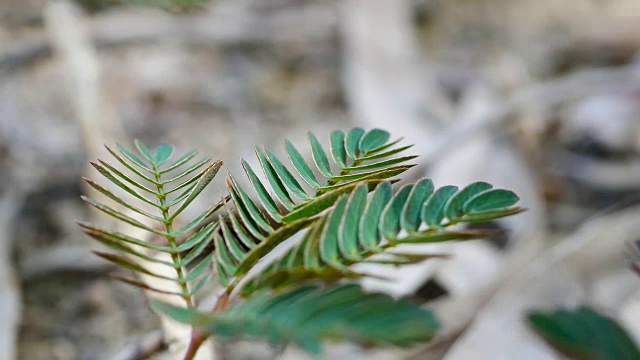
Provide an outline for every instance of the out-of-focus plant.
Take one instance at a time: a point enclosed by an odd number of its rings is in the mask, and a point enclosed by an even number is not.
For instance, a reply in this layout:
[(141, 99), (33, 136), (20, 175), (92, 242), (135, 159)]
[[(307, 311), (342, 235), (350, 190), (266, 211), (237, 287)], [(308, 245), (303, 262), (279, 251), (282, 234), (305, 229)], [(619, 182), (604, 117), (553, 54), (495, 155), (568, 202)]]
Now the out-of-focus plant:
[(611, 319), (588, 307), (583, 306), (574, 310), (558, 310), (551, 312), (543, 312), (535, 311), (528, 314), (527, 319), (531, 327), (549, 344), (564, 355), (573, 359), (590, 360), (626, 359), (630, 360), (640, 359), (640, 352), (630, 337), (621, 326)]
[[(566, 310), (562, 309), (551, 312), (531, 311), (527, 316), (527, 320), (532, 329), (550, 345), (561, 353), (574, 359), (583, 360), (632, 359), (640, 359), (640, 351), (632, 339), (621, 326), (611, 319), (602, 315), (590, 307), (583, 306), (574, 310)], [(632, 260), (631, 269), (640, 275), (640, 240), (628, 243), (629, 254)]]
[[(366, 263), (400, 266), (425, 261), (431, 256), (402, 253), (403, 245), (476, 239), (491, 235), (487, 230), (459, 230), (455, 224), (485, 222), (524, 211), (515, 205), (519, 198), (511, 191), (496, 188), (486, 182), (477, 182), (463, 188), (448, 186), (436, 188), (428, 178), (392, 190), (398, 176), (414, 165), (406, 164), (417, 156), (398, 156), (412, 146), (398, 146), (401, 139), (392, 142), (387, 131), (355, 128), (347, 132), (335, 131), (330, 135), (330, 156), (311, 132), (308, 138), (314, 163), (307, 162), (290, 140), (285, 142), (285, 149), (295, 174), (271, 151), (256, 147), (256, 155), (262, 169), (263, 178), (242, 158), (242, 162), (250, 187), (244, 188), (230, 174), (226, 182), (229, 195), (181, 228), (174, 229), (174, 220), (201, 192), (220, 168), (221, 162), (202, 161), (180, 171), (196, 154), (192, 151), (166, 167), (174, 148), (164, 144), (153, 151), (136, 141), (141, 158), (119, 146), (120, 155), (110, 150), (117, 160), (134, 175), (127, 175), (105, 162), (93, 165), (108, 179), (147, 206), (159, 210), (159, 216), (148, 213), (90, 180), (89, 184), (121, 206), (161, 225), (161, 230), (88, 198), (90, 205), (124, 222), (163, 238), (164, 244), (149, 243), (121, 233), (86, 224), (80, 224), (89, 235), (115, 250), (116, 254), (98, 253), (103, 257), (126, 269), (150, 276), (159, 276), (143, 266), (146, 261), (159, 262), (156, 258), (135, 250), (139, 247), (170, 254), (172, 261), (162, 263), (175, 269), (176, 277), (159, 277), (179, 283), (181, 290), (177, 295), (185, 299), (186, 308), (155, 302), (153, 306), (176, 320), (193, 325), (194, 335), (185, 359), (191, 359), (202, 342), (210, 335), (230, 341), (238, 339), (266, 340), (277, 346), (295, 344), (311, 352), (321, 352), (321, 341), (329, 339), (347, 340), (369, 346), (407, 346), (432, 339), (439, 324), (430, 311), (408, 302), (396, 300), (387, 295), (364, 292), (357, 280), (368, 275), (357, 271), (351, 265)], [(213, 275), (224, 288), (213, 311), (196, 310), (193, 295)], [(271, 252), (285, 242), (289, 246), (277, 256)], [(148, 286), (134, 279), (125, 279), (129, 283), (144, 288)], [(267, 262), (259, 271), (254, 266)], [(200, 169), (198, 175), (185, 179)]]

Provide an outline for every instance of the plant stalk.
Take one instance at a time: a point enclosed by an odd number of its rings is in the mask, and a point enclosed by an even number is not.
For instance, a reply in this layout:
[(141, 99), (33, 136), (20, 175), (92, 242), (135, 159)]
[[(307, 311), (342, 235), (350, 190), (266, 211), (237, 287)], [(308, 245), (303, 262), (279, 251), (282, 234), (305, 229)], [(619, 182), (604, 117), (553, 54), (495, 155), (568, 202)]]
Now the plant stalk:
[[(190, 342), (187, 351), (185, 355), (184, 360), (192, 360), (195, 356), (197, 352), (200, 347), (204, 342), (206, 340), (206, 336), (204, 336), (197, 330), (193, 329)], [(219, 313), (225, 310), (229, 303), (230, 293), (227, 291), (220, 296), (217, 300), (215, 305), (212, 311), (215, 313)]]
[[(362, 162), (363, 161), (359, 159), (355, 159), (351, 166), (357, 166), (361, 164)], [(342, 176), (347, 175), (351, 173), (351, 170), (342, 170), (339, 175), (340, 176)], [(334, 185), (338, 182), (332, 179), (330, 179), (327, 181), (327, 185), (330, 186)]]
[(207, 338), (198, 331), (194, 329), (192, 330), (191, 339), (187, 351), (184, 357), (184, 360), (193, 360), (198, 350)]
[[(173, 233), (173, 220), (170, 215), (166, 200), (166, 196), (164, 192), (164, 185), (161, 181), (161, 175), (157, 166), (153, 165), (155, 179), (158, 184), (156, 185), (156, 189), (159, 195), (159, 203), (164, 221), (163, 224), (166, 232), (169, 234)], [(181, 265), (175, 267), (178, 278), (178, 282), (182, 293), (182, 297), (186, 303), (188, 308), (194, 309), (195, 305), (191, 296), (186, 279), (183, 267)], [(177, 252), (172, 252), (171, 257), (174, 264), (181, 264), (181, 255)], [(171, 236), (165, 236), (165, 237), (171, 248), (175, 249), (177, 246), (175, 237)]]

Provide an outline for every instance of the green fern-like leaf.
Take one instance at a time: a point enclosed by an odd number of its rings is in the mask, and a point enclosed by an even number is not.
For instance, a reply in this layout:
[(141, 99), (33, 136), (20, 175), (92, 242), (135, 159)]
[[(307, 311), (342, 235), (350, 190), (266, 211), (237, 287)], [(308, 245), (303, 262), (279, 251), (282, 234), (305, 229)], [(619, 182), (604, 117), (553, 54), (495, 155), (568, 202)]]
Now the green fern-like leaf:
[(220, 314), (197, 312), (157, 302), (154, 306), (179, 321), (190, 324), (206, 334), (213, 334), (232, 339), (242, 338), (247, 339), (266, 340), (275, 345), (283, 345), (292, 342), (313, 353), (319, 353), (322, 349), (320, 341), (329, 339), (346, 340), (366, 345), (377, 345), (408, 346), (431, 339), (438, 327), (438, 323), (432, 313), (406, 301), (398, 301), (387, 295), (376, 293), (366, 293), (357, 285), (345, 285), (325, 287), (311, 284), (291, 288), (281, 292), (264, 291)]
[[(309, 140), (315, 165), (309, 165), (290, 141), (285, 141), (285, 148), (291, 164), (300, 177), (295, 176), (271, 151), (256, 148), (256, 153), (267, 181), (266, 183), (262, 182), (246, 160), (242, 160), (243, 167), (266, 213), (257, 217), (269, 217), (279, 223), (290, 223), (303, 218), (315, 215), (332, 206), (339, 195), (352, 188), (356, 184), (363, 181), (374, 183), (384, 179), (392, 178), (411, 168), (414, 165), (399, 165), (415, 158), (417, 156), (392, 157), (412, 146), (394, 147), (400, 140), (388, 143), (389, 135), (386, 131), (375, 129), (368, 132), (356, 127), (347, 134), (341, 131), (336, 131), (331, 134), (331, 154), (332, 166), (328, 156), (318, 139), (309, 132)], [(230, 189), (239, 193), (242, 189), (231, 179)], [(313, 194), (304, 189), (303, 182), (313, 189)], [(320, 181), (313, 168), (325, 178)], [(270, 186), (274, 195), (267, 190)]]
[[(426, 243), (483, 238), (492, 233), (482, 230), (449, 230), (451, 226), (459, 223), (489, 221), (520, 212), (525, 209), (512, 206), (519, 200), (515, 194), (507, 190), (495, 189), (488, 183), (476, 182), (460, 190), (452, 186), (445, 186), (435, 190), (430, 180), (423, 179), (414, 184), (405, 185), (393, 195), (391, 182), (381, 183), (369, 198), (366, 184), (359, 185), (350, 195), (342, 195), (334, 207), (313, 223), (302, 240), (290, 249), (269, 268), (250, 280), (243, 289), (245, 296), (263, 287), (277, 288), (290, 285), (306, 278), (321, 278), (327, 280), (363, 276), (352, 271), (349, 266), (361, 262), (378, 262), (383, 264), (402, 265), (423, 261), (429, 257), (397, 253), (388, 250), (404, 244)], [(258, 248), (250, 253), (237, 267), (236, 274), (243, 274), (266, 254)]]
[[(226, 184), (237, 209), (237, 213), (229, 212), (230, 224), (224, 226), (215, 234), (217, 271), (223, 285), (233, 289), (255, 264), (281, 243), (306, 228), (310, 228), (301, 242), (295, 246), (281, 259), (245, 286), (245, 294), (265, 286), (285, 286), (301, 279), (353, 277), (361, 276), (348, 268), (355, 263), (368, 261), (400, 265), (423, 261), (425, 257), (388, 254), (386, 258), (370, 258), (400, 244), (474, 239), (488, 236), (487, 231), (452, 231), (445, 229), (460, 222), (484, 222), (521, 212), (523, 208), (513, 207), (519, 198), (511, 191), (496, 188), (486, 182), (476, 182), (461, 190), (454, 186), (445, 186), (436, 190), (431, 181), (426, 179), (403, 187), (393, 194), (391, 181), (385, 179), (407, 170), (410, 166), (397, 164), (414, 158), (414, 156), (386, 159), (409, 147), (394, 148), (397, 142), (388, 143), (389, 133), (375, 129), (369, 132), (356, 128), (346, 133), (336, 131), (331, 134), (331, 153), (335, 165), (342, 170), (337, 176), (333, 174), (328, 157), (313, 133), (309, 138), (317, 170), (326, 177), (326, 185), (321, 186), (315, 174), (289, 141), (284, 142), (293, 166), (308, 185), (316, 189), (315, 195), (306, 193), (300, 183), (284, 165), (269, 151), (256, 150), (266, 177), (276, 197), (271, 195), (255, 173), (243, 159), (243, 165), (264, 210), (250, 196), (231, 176)], [(299, 203), (294, 202), (294, 197), (300, 198)], [(367, 193), (374, 190), (370, 198)]]
[[(90, 179), (84, 179), (88, 184), (121, 208), (117, 210), (95, 199), (82, 197), (88, 204), (114, 218), (164, 239), (164, 244), (141, 240), (121, 232), (86, 223), (80, 223), (83, 232), (117, 253), (95, 252), (102, 258), (132, 272), (175, 282), (179, 285), (181, 292), (170, 292), (150, 287), (139, 281), (119, 276), (115, 278), (146, 290), (178, 295), (185, 299), (189, 306), (193, 306), (193, 296), (211, 276), (207, 271), (214, 254), (204, 254), (205, 248), (211, 244), (219, 225), (215, 222), (202, 226), (214, 213), (223, 206), (223, 202), (215, 204), (181, 227), (175, 229), (176, 219), (200, 194), (215, 176), (222, 165), (222, 161), (203, 160), (192, 163), (197, 153), (193, 150), (167, 165), (174, 152), (173, 145), (162, 145), (151, 151), (141, 141), (136, 141), (138, 156), (118, 144), (117, 152), (107, 146), (111, 155), (132, 174), (128, 175), (105, 161), (90, 162), (99, 173), (142, 205), (136, 205)], [(144, 263), (156, 263), (175, 269), (175, 276), (161, 275), (149, 269)], [(171, 261), (161, 260), (148, 254), (148, 250), (170, 254)]]
[[(171, 165), (164, 170), (158, 168), (170, 155), (168, 149), (150, 151), (139, 144), (139, 150), (146, 162), (120, 148), (123, 158), (117, 157), (133, 174), (156, 186), (155, 191), (105, 166), (103, 174), (138, 200), (161, 210), (174, 205), (178, 210), (158, 216), (102, 193), (128, 209), (165, 225), (163, 229), (152, 227), (98, 204), (93, 206), (125, 222), (166, 238), (169, 243), (161, 245), (146, 243), (123, 234), (110, 232), (94, 227), (85, 230), (111, 248), (128, 255), (100, 254), (105, 258), (135, 272), (157, 277), (131, 258), (147, 260), (144, 253), (134, 254), (133, 245), (170, 253), (178, 271), (185, 261), (195, 261), (212, 242), (214, 249), (188, 276), (179, 275), (176, 281), (186, 284), (201, 276), (206, 276), (206, 265), (212, 262), (219, 281), (226, 289), (219, 299), (214, 312), (209, 314), (162, 304), (155, 306), (176, 319), (193, 325), (204, 334), (216, 334), (233, 338), (266, 339), (278, 344), (294, 342), (307, 349), (317, 351), (321, 340), (338, 337), (366, 344), (406, 346), (432, 337), (437, 324), (429, 312), (380, 294), (366, 294), (353, 282), (365, 275), (354, 271), (352, 265), (367, 262), (397, 266), (416, 263), (438, 255), (402, 254), (400, 245), (475, 239), (492, 234), (487, 231), (468, 231), (452, 228), (456, 224), (489, 221), (524, 211), (515, 205), (519, 199), (512, 191), (494, 188), (489, 183), (477, 182), (462, 189), (450, 185), (435, 189), (431, 181), (424, 179), (392, 191), (397, 176), (414, 166), (405, 164), (416, 156), (396, 156), (411, 146), (397, 146), (386, 131), (355, 128), (347, 132), (335, 131), (330, 136), (331, 149), (328, 154), (314, 134), (308, 134), (314, 164), (306, 161), (290, 141), (285, 142), (289, 166), (268, 150), (255, 148), (265, 181), (242, 159), (242, 164), (251, 186), (245, 189), (230, 175), (227, 180), (228, 197), (185, 226), (191, 230), (221, 207), (226, 208), (216, 221), (204, 227), (184, 242), (175, 240), (188, 232), (165, 226), (193, 200), (192, 192), (201, 192), (202, 181), (209, 181), (217, 170), (194, 181), (178, 175), (168, 181), (182, 181), (169, 191), (157, 188), (165, 183), (158, 177), (184, 164), (194, 155), (186, 155), (179, 166)], [(280, 257), (273, 257), (263, 270), (247, 279), (251, 270), (278, 246), (297, 234), (303, 236)], [(184, 170), (193, 172), (206, 165), (204, 161)], [(141, 192), (160, 196), (157, 201), (151, 201)], [(162, 195), (173, 193), (174, 199), (161, 201)], [(186, 287), (182, 293), (191, 296), (193, 291)], [(185, 251), (190, 251), (184, 258), (178, 257)]]
[(535, 311), (528, 314), (527, 319), (529, 324), (546, 342), (565, 355), (573, 359), (584, 360), (631, 359), (640, 359), (640, 351), (631, 338), (622, 327), (612, 320), (587, 307), (581, 307), (574, 310), (559, 310), (547, 313)]
[[(272, 152), (256, 148), (256, 153), (267, 181), (263, 182), (246, 161), (242, 159), (242, 164), (254, 191), (260, 201), (256, 203), (246, 190), (230, 176), (227, 182), (230, 195), (236, 205), (237, 213), (228, 212), (233, 231), (226, 231), (224, 227), (217, 233), (216, 248), (217, 270), (222, 283), (228, 285), (232, 279), (237, 280), (250, 269), (246, 262), (253, 264), (272, 249), (293, 235), (317, 222), (320, 214), (334, 205), (341, 195), (348, 194), (362, 183), (371, 191), (386, 179), (392, 178), (409, 169), (414, 165), (397, 165), (415, 158), (416, 156), (393, 157), (412, 146), (395, 147), (400, 140), (389, 142), (389, 133), (376, 129), (366, 132), (358, 127), (346, 133), (337, 130), (331, 134), (331, 163), (319, 140), (310, 132), (309, 139), (315, 166), (307, 163), (291, 142), (285, 140), (285, 147), (291, 164), (300, 177), (296, 177)], [(313, 193), (305, 191), (303, 182), (313, 189)], [(322, 182), (312, 168), (324, 177)]]

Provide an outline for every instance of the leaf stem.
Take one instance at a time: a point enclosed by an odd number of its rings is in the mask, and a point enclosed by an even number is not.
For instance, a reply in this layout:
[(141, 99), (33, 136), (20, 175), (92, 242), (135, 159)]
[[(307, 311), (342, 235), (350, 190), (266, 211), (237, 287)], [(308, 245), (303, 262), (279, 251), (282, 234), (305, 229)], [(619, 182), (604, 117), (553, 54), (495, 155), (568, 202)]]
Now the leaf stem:
[[(185, 355), (184, 360), (192, 360), (197, 352), (200, 346), (203, 344), (207, 337), (205, 336), (197, 330), (193, 328), (190, 341), (187, 351)], [(218, 298), (215, 305), (212, 311), (214, 313), (219, 313), (225, 310), (229, 303), (230, 295), (231, 291), (228, 290), (219, 297)]]
[(228, 306), (231, 293), (231, 290), (228, 290), (220, 296), (217, 300), (215, 305), (213, 309), (213, 313), (219, 313), (225, 310)]
[[(161, 174), (156, 164), (153, 164), (153, 173), (157, 182), (156, 187), (158, 194), (158, 199), (162, 214), (164, 227), (167, 234), (173, 234), (173, 219), (169, 212), (169, 208), (167, 205), (167, 196), (164, 191), (164, 185), (161, 180)], [(178, 282), (182, 293), (182, 297), (185, 301), (189, 309), (194, 309), (195, 307), (186, 279), (183, 267), (181, 264), (181, 257), (179, 251), (173, 251), (171, 255), (172, 260), (175, 265), (175, 269), (178, 277)], [(176, 250), (177, 246), (175, 236), (166, 235), (165, 237), (171, 248)]]
[[(327, 186), (331, 186), (336, 184), (338, 182), (332, 178), (327, 180)], [(362, 160), (358, 159), (356, 159), (350, 167), (355, 167), (361, 164), (362, 162)], [(353, 170), (342, 170), (338, 176), (342, 176), (347, 175)]]
[(197, 330), (193, 329), (191, 335), (190, 342), (183, 360), (193, 360), (197, 352), (200, 347), (204, 342), (206, 340), (206, 336), (204, 336)]

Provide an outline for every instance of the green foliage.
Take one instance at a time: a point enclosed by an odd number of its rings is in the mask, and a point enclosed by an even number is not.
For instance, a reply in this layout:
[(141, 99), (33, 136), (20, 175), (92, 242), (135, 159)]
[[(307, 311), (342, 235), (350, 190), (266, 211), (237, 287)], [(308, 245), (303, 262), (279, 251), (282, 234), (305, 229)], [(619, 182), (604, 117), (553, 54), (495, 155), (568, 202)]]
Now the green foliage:
[[(302, 180), (311, 187), (315, 194), (311, 194), (305, 191), (301, 183), (272, 152), (256, 147), (256, 153), (269, 186), (264, 184), (245, 160), (242, 160), (243, 167), (268, 216), (277, 222), (288, 223), (310, 216), (318, 214), (332, 205), (340, 194), (353, 188), (354, 184), (364, 181), (371, 184), (398, 175), (415, 165), (397, 165), (416, 158), (416, 156), (392, 157), (397, 153), (407, 150), (410, 146), (393, 148), (400, 140), (388, 143), (389, 134), (377, 129), (365, 134), (364, 130), (356, 127), (346, 135), (341, 131), (336, 131), (331, 134), (331, 159), (335, 162), (332, 167), (328, 156), (316, 136), (309, 132), (309, 139), (315, 166), (308, 164), (291, 142), (287, 140), (285, 146), (290, 161)], [(320, 181), (312, 169), (314, 166), (324, 179)], [(274, 191), (275, 198), (267, 191), (268, 186)], [(238, 187), (233, 185), (231, 191), (239, 191)]]
[(547, 313), (535, 311), (528, 314), (527, 319), (531, 327), (548, 343), (563, 354), (573, 359), (586, 360), (631, 359), (640, 359), (640, 352), (624, 329), (612, 320), (587, 307), (581, 307), (575, 310), (559, 310)]
[[(455, 224), (490, 221), (521, 212), (515, 193), (479, 181), (461, 189), (451, 185), (436, 188), (428, 178), (393, 190), (396, 177), (415, 165), (406, 163), (417, 157), (398, 155), (412, 147), (398, 145), (400, 140), (391, 141), (387, 131), (355, 128), (347, 132), (335, 131), (330, 135), (330, 152), (325, 151), (320, 141), (310, 132), (309, 143), (313, 162), (307, 161), (289, 140), (284, 143), (289, 165), (267, 149), (255, 148), (262, 172), (260, 176), (245, 160), (241, 160), (250, 187), (244, 187), (230, 175), (225, 182), (230, 195), (181, 228), (173, 229), (174, 220), (203, 190), (220, 168), (221, 162), (200, 161), (188, 166), (196, 152), (190, 152), (170, 165), (166, 165), (173, 152), (172, 146), (162, 145), (153, 152), (140, 142), (136, 142), (141, 158), (118, 145), (119, 154), (110, 149), (111, 154), (133, 175), (126, 175), (104, 161), (94, 165), (101, 174), (145, 206), (160, 210), (161, 217), (122, 199), (89, 179), (89, 184), (122, 207), (147, 219), (143, 222), (91, 199), (86, 200), (100, 210), (124, 222), (164, 238), (167, 243), (146, 242), (121, 233), (81, 223), (86, 233), (114, 250), (115, 254), (99, 253), (103, 258), (133, 272), (175, 281), (181, 286), (181, 294), (193, 306), (192, 296), (206, 279), (215, 274), (226, 290), (220, 297), (214, 313), (207, 313), (160, 304), (154, 306), (177, 320), (191, 324), (204, 335), (215, 334), (232, 338), (265, 339), (278, 344), (295, 343), (311, 351), (319, 351), (323, 339), (345, 339), (369, 345), (407, 346), (431, 338), (438, 325), (430, 312), (380, 294), (367, 293), (353, 283), (364, 275), (353, 270), (351, 265), (366, 262), (395, 266), (417, 263), (434, 256), (401, 253), (401, 245), (475, 239), (491, 235), (489, 231), (456, 229)], [(282, 256), (276, 257), (260, 272), (251, 272), (274, 248), (298, 234), (302, 235)], [(155, 274), (143, 265), (145, 260), (176, 268), (177, 278)], [(139, 247), (171, 254), (172, 262), (159, 261), (139, 251)], [(136, 280), (124, 278), (125, 282), (144, 288), (148, 286)], [(219, 208), (224, 208), (213, 222), (206, 223)], [(148, 222), (157, 222), (161, 227), (151, 226)]]
[[(84, 179), (91, 187), (124, 209), (117, 210), (99, 201), (86, 197), (82, 198), (91, 206), (123, 222), (164, 239), (164, 244), (139, 239), (121, 232), (86, 223), (79, 223), (84, 232), (116, 253), (95, 252), (100, 257), (130, 271), (178, 283), (181, 292), (171, 292), (151, 287), (137, 280), (118, 276), (114, 276), (119, 280), (146, 290), (178, 295), (185, 299), (189, 307), (193, 306), (193, 296), (212, 276), (205, 272), (214, 255), (202, 256), (207, 246), (211, 243), (219, 225), (214, 223), (203, 226), (212, 215), (223, 206), (223, 201), (213, 205), (180, 228), (175, 229), (175, 219), (195, 200), (214, 177), (222, 165), (221, 161), (212, 162), (208, 159), (192, 162), (196, 155), (196, 151), (189, 152), (169, 165), (165, 165), (173, 155), (174, 149), (172, 145), (161, 145), (152, 152), (140, 141), (135, 143), (141, 157), (118, 145), (117, 152), (107, 146), (111, 155), (123, 166), (130, 171), (132, 175), (127, 175), (105, 161), (100, 160), (91, 163), (98, 172), (131, 197), (142, 203), (144, 207), (151, 208), (159, 214), (155, 215), (89, 179)], [(175, 277), (163, 275), (149, 269), (145, 262), (171, 267), (175, 270)], [(166, 261), (148, 254), (149, 251), (168, 253), (172, 261)], [(192, 269), (188, 274), (187, 268)]]
[[(454, 187), (448, 186), (435, 190), (430, 180), (424, 179), (414, 184), (404, 185), (393, 196), (391, 182), (383, 182), (376, 188), (371, 197), (367, 197), (368, 187), (362, 183), (349, 196), (342, 195), (334, 207), (315, 220), (300, 243), (295, 245), (263, 272), (251, 279), (243, 289), (244, 296), (263, 287), (277, 288), (297, 283), (303, 279), (320, 278), (327, 280), (338, 280), (344, 277), (359, 277), (363, 275), (352, 272), (349, 266), (364, 261), (384, 264), (403, 265), (424, 261), (428, 256), (410, 255), (386, 251), (404, 244), (427, 243), (457, 240), (466, 240), (487, 237), (491, 233), (481, 230), (468, 231), (447, 229), (456, 223), (487, 221), (520, 212), (521, 208), (511, 207), (518, 199), (512, 194), (510, 202), (494, 201), (495, 197), (502, 197), (506, 190), (493, 190), (491, 185), (484, 183), (474, 183), (459, 191)], [(477, 198), (483, 198), (500, 208), (484, 207), (479, 211), (467, 205), (477, 203)], [(238, 267), (237, 274), (242, 274), (253, 264), (255, 256), (248, 256)]]
[(432, 339), (439, 324), (430, 312), (406, 301), (398, 301), (385, 294), (364, 293), (358, 285), (346, 285), (326, 287), (311, 284), (297, 287), (281, 292), (265, 291), (221, 314), (207, 313), (200, 313), (162, 303), (154, 303), (155, 308), (184, 323), (193, 324), (200, 332), (211, 333), (233, 339), (244, 338), (268, 341), (279, 346), (292, 342), (313, 353), (318, 353), (322, 350), (320, 340), (327, 339), (347, 340), (366, 345), (408, 346)]
[[(216, 248), (217, 268), (223, 283), (228, 284), (228, 279), (246, 274), (256, 262), (282, 242), (301, 230), (317, 222), (321, 213), (333, 206), (340, 196), (351, 193), (359, 184), (372, 190), (386, 179), (394, 177), (407, 170), (414, 165), (397, 165), (415, 158), (415, 156), (393, 157), (411, 146), (393, 147), (400, 141), (388, 142), (389, 134), (381, 130), (373, 130), (368, 133), (357, 127), (346, 134), (341, 131), (331, 133), (331, 149), (333, 165), (318, 139), (310, 132), (309, 139), (316, 170), (325, 178), (320, 181), (312, 169), (290, 141), (285, 141), (285, 147), (290, 160), (300, 177), (296, 178), (271, 151), (256, 148), (256, 153), (261, 165), (266, 182), (261, 181), (257, 174), (243, 158), (242, 163), (253, 189), (257, 195), (264, 211), (231, 176), (227, 182), (230, 194), (236, 205), (237, 213), (227, 212), (234, 231), (221, 231)], [(300, 182), (300, 178), (311, 187), (312, 193), (306, 192)], [(268, 187), (275, 195), (270, 194)]]

